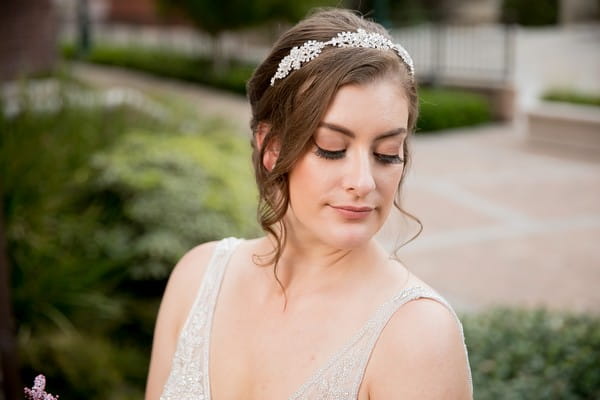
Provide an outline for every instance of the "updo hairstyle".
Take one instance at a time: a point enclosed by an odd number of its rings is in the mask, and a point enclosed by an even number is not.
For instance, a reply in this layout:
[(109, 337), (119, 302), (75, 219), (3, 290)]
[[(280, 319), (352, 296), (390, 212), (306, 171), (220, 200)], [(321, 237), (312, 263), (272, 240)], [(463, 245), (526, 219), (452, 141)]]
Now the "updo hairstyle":
[[(258, 218), (261, 227), (276, 239), (276, 247), (272, 256), (265, 264), (274, 265), (274, 271), (277, 281), (276, 267), (285, 243), (286, 231), (283, 219), (289, 204), (288, 175), (296, 163), (314, 145), (313, 136), (339, 89), (346, 85), (365, 85), (385, 78), (392, 85), (397, 85), (408, 101), (408, 136), (414, 131), (418, 113), (418, 100), (416, 82), (401, 58), (394, 51), (366, 48), (342, 48), (325, 45), (320, 55), (271, 85), (271, 79), (275, 74), (282, 59), (296, 46), (302, 46), (307, 40), (328, 41), (340, 32), (355, 31), (360, 28), (370, 32), (376, 32), (392, 40), (387, 31), (379, 24), (365, 19), (348, 10), (340, 9), (320, 9), (287, 31), (277, 40), (267, 58), (257, 67), (247, 85), (247, 92), (252, 112), (252, 160), (259, 193)], [(402, 209), (400, 205), (400, 189), (410, 160), (408, 137), (404, 147), (403, 155), (405, 166), (394, 202), (395, 206), (404, 214), (420, 223), (416, 218)], [(263, 165), (264, 154), (272, 145), (278, 149), (278, 158), (273, 168), (269, 170)], [(259, 123), (266, 123), (270, 128), (265, 135), (259, 148), (257, 138)]]

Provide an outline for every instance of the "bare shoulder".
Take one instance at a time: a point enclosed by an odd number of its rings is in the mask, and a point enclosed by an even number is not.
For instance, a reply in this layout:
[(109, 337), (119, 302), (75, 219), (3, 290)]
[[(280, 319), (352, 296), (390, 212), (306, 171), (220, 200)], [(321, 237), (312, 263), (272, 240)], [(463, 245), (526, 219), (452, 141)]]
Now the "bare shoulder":
[(208, 242), (195, 247), (186, 253), (175, 266), (171, 274), (162, 299), (155, 327), (152, 352), (146, 390), (146, 400), (158, 399), (168, 376), (180, 331), (194, 302), (208, 264), (216, 246), (216, 242)]
[(207, 266), (215, 249), (217, 242), (208, 242), (197, 246), (188, 251), (179, 261), (172, 270), (162, 301), (160, 313), (168, 313), (170, 317), (171, 323), (176, 323), (171, 327), (176, 328), (174, 333), (178, 334), (193, 304), (202, 281)]
[(415, 399), (439, 399), (466, 400), (472, 398), (470, 392), (468, 363), (460, 326), (452, 313), (446, 306), (435, 300), (427, 298), (420, 298), (409, 302), (400, 307), (390, 320), (383, 332), (374, 350), (367, 372), (366, 379), (370, 400), (394, 398)]

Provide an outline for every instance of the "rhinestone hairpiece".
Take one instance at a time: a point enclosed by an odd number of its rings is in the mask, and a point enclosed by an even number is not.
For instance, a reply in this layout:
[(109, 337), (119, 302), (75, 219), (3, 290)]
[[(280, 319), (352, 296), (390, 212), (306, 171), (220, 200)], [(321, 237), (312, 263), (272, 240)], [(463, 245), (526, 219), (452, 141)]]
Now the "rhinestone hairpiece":
[(293, 70), (298, 70), (303, 64), (312, 60), (320, 55), (322, 49), (328, 45), (340, 47), (368, 48), (386, 50), (394, 50), (408, 67), (411, 76), (414, 76), (414, 70), (413, 61), (408, 52), (400, 44), (395, 44), (385, 37), (378, 33), (372, 32), (368, 32), (360, 28), (355, 32), (341, 32), (328, 41), (323, 42), (314, 40), (307, 41), (300, 47), (296, 46), (292, 48), (289, 54), (280, 61), (277, 71), (271, 79), (271, 87), (276, 80), (285, 78)]

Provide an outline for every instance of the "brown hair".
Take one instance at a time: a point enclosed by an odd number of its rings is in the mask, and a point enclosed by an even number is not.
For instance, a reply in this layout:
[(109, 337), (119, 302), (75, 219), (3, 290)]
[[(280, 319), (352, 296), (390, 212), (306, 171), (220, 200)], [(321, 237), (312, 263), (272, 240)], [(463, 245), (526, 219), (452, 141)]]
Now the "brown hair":
[[(401, 88), (409, 103), (408, 132), (413, 132), (418, 114), (418, 100), (416, 82), (401, 59), (395, 52), (366, 48), (342, 48), (326, 46), (318, 57), (308, 62), (271, 86), (271, 79), (276, 72), (280, 61), (296, 46), (300, 46), (308, 40), (327, 41), (343, 31), (354, 31), (360, 28), (370, 32), (377, 32), (388, 38), (389, 34), (381, 25), (363, 18), (348, 10), (338, 9), (320, 9), (284, 33), (274, 45), (270, 53), (254, 72), (247, 85), (247, 91), (252, 111), (253, 153), (252, 157), (259, 194), (258, 219), (263, 229), (274, 236), (277, 245), (271, 258), (266, 264), (273, 264), (275, 277), (280, 285), (276, 270), (286, 239), (283, 218), (289, 206), (288, 174), (299, 158), (311, 148), (313, 135), (337, 92), (342, 86), (351, 84), (364, 85), (380, 79), (388, 78)], [(400, 205), (400, 190), (410, 159), (407, 139), (404, 148), (405, 166), (394, 203), (401, 212), (417, 222), (421, 228), (410, 240), (414, 239), (420, 233), (422, 226), (418, 219), (402, 209)], [(274, 145), (279, 149), (276, 165), (270, 170), (263, 165), (264, 154)], [(257, 133), (260, 123), (268, 123), (270, 128), (264, 137), (260, 149), (257, 143)]]

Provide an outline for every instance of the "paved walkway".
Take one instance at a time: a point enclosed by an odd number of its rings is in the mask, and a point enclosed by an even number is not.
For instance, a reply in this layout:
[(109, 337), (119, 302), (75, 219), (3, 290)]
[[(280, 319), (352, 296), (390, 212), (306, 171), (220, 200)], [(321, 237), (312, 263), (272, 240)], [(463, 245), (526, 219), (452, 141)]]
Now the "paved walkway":
[[(600, 248), (597, 244), (600, 237), (600, 162), (543, 152), (529, 146), (515, 134), (511, 126), (489, 126), (468, 130), (460, 130), (430, 137), (417, 137), (414, 144), (414, 162), (404, 191), (406, 208), (421, 219), (425, 229), (420, 237), (399, 251), (399, 256), (413, 272), (439, 290), (460, 310), (475, 310), (495, 304), (534, 306), (542, 305), (558, 309), (600, 312)], [(396, 227), (406, 226), (399, 217)], [(392, 227), (387, 227), (395, 238)]]
[[(430, 136), (417, 136), (414, 141), (413, 163), (404, 190), (405, 208), (420, 218), (425, 228), (420, 238), (400, 249), (398, 254), (412, 272), (429, 283), (441, 293), (460, 311), (474, 311), (493, 305), (547, 306), (556, 309), (600, 312), (600, 233), (600, 158), (584, 158), (580, 155), (539, 149), (528, 146), (511, 125), (492, 125), (470, 129), (463, 129)], [(248, 132), (249, 109), (244, 98), (204, 88), (110, 68), (80, 65), (73, 67), (77, 76), (97, 86), (125, 86), (155, 93), (177, 93), (185, 97), (200, 113), (222, 116), (238, 126), (241, 132)], [(400, 233), (411, 227), (397, 215), (392, 217), (379, 236), (385, 246), (391, 249)]]
[(100, 66), (89, 64), (71, 64), (72, 72), (78, 78), (98, 88), (125, 87), (134, 89), (149, 95), (162, 97), (175, 95), (186, 102), (202, 116), (223, 118), (241, 131), (250, 133), (250, 107), (242, 96), (202, 86), (171, 79), (164, 79), (152, 75), (134, 72), (126, 69)]

